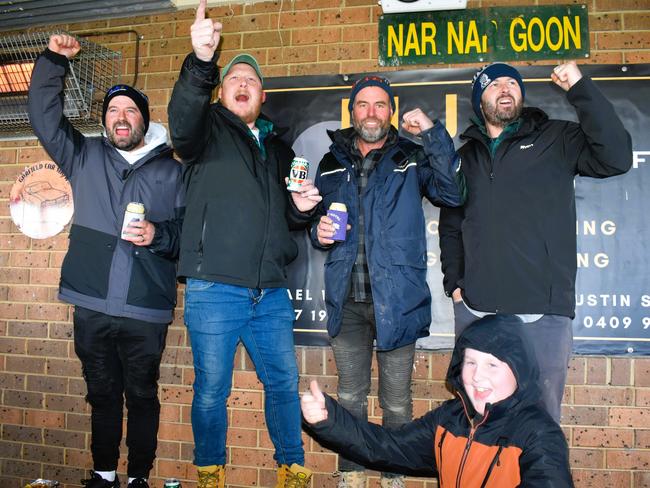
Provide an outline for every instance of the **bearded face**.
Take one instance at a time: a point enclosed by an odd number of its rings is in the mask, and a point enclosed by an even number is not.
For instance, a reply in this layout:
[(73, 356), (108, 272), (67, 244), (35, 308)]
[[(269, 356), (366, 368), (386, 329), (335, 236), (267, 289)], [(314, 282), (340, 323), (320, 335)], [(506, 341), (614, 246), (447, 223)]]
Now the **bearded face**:
[(523, 100), (520, 87), (515, 79), (507, 77), (500, 77), (493, 81), (484, 91), (481, 98), (481, 108), (487, 124), (499, 127), (504, 127), (520, 117), (523, 107)]
[(116, 96), (110, 101), (105, 118), (105, 126), (108, 139), (116, 148), (126, 151), (131, 151), (144, 146), (144, 120), (140, 111), (131, 98), (124, 96)]
[(352, 119), (352, 124), (358, 136), (364, 141), (368, 143), (373, 143), (381, 140), (386, 137), (390, 129), (392, 112), (389, 97), (384, 89), (374, 86), (369, 86), (359, 91), (355, 98), (351, 119)]

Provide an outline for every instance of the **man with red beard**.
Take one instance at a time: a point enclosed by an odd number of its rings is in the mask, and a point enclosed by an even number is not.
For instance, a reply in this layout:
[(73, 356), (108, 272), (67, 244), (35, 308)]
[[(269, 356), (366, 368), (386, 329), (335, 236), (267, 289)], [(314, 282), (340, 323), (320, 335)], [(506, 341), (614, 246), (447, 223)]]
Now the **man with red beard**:
[[(32, 127), (40, 142), (70, 181), (75, 203), (74, 219), (70, 230), (68, 251), (62, 264), (59, 299), (75, 305), (73, 317), (75, 350), (81, 361), (91, 412), (91, 447), (94, 469), (89, 479), (82, 481), (87, 488), (120, 488), (116, 470), (120, 454), (124, 397), (128, 411), (127, 432), (129, 488), (148, 488), (147, 479), (155, 458), (160, 408), (157, 383), (161, 358), (176, 299), (175, 273), (184, 205), (181, 165), (173, 159), (164, 126), (150, 122), (148, 99), (143, 93), (127, 85), (116, 85), (108, 91), (103, 102), (102, 119), (106, 137), (86, 137), (71, 125), (64, 115), (64, 84), (70, 61), (82, 49), (79, 41), (65, 33), (50, 36), (48, 47), (35, 62), (29, 90), (29, 114)], [(122, 231), (123, 218), (130, 201), (144, 205), (147, 220), (132, 222)]]
[(468, 200), (462, 209), (442, 209), (439, 228), (445, 292), (454, 300), (456, 338), (475, 319), (491, 313), (518, 314), (528, 325), (523, 329), (539, 362), (542, 402), (553, 418), (559, 423), (561, 414), (560, 408), (572, 346), (572, 319), (575, 314), (576, 249), (574, 175), (603, 178), (624, 173), (632, 166), (631, 139), (611, 104), (588, 77), (583, 76), (575, 62), (568, 62), (554, 68), (550, 79), (566, 92), (567, 100), (575, 107), (579, 123), (552, 119), (538, 108), (524, 107), (525, 86), (519, 72), (513, 67), (503, 63), (493, 63), (479, 70), (473, 80), (472, 103), (476, 118), (461, 137), (466, 142), (459, 151), (468, 189)]
[[(226, 471), (227, 400), (230, 394), (234, 358), (239, 342), (243, 343), (253, 362), (265, 393), (265, 416), (269, 434), (275, 448), (274, 458), (278, 466), (277, 486), (299, 488), (308, 485), (312, 473), (304, 467), (298, 387), (298, 375), (293, 338), (294, 311), (288, 294), (286, 267), (297, 255), (297, 246), (290, 235), (290, 229), (305, 228), (320, 197), (312, 182), (305, 182), (300, 192), (288, 193), (285, 182), (294, 153), (281, 138), (283, 131), (260, 112), (265, 98), (262, 73), (256, 59), (248, 54), (238, 54), (219, 72), (216, 64), (222, 24), (206, 17), (206, 1), (201, 0), (191, 29), (192, 53), (185, 59), (168, 107), (172, 141), (185, 166), (184, 178), (188, 195), (187, 214), (182, 233), (179, 275), (186, 280), (185, 297), (185, 320), (192, 346), (195, 376), (192, 409), (192, 425), (195, 444), (194, 463), (197, 467), (199, 487), (206, 488), (224, 487)], [(211, 104), (212, 92), (218, 86), (219, 102)]]
[[(433, 121), (417, 107), (403, 114), (403, 128), (422, 140), (422, 146), (400, 136), (390, 122), (396, 106), (389, 80), (378, 76), (364, 76), (353, 85), (348, 105), (353, 127), (328, 133), (333, 142), (319, 166), (315, 183), (324, 198), (318, 210), (320, 218), (312, 224), (311, 238), (315, 248), (328, 251), (325, 267), (325, 283), (328, 320), (327, 326), (338, 372), (338, 395), (341, 402), (352, 414), (361, 419), (367, 418), (373, 345), (376, 340), (379, 375), (379, 399), (385, 427), (397, 427), (411, 420), (412, 414), (411, 378), (416, 340), (429, 335), (431, 319), (431, 297), (426, 281), (426, 251), (425, 222), (422, 204), (423, 196), (436, 205), (460, 206), (464, 199), (464, 182), (452, 141), (443, 125)], [(341, 472), (338, 488), (358, 488), (366, 486), (366, 475), (363, 466), (341, 456), (338, 464)], [(346, 204), (350, 229), (344, 242), (334, 242), (334, 222), (325, 213), (332, 202)], [(404, 488), (404, 477), (390, 473), (382, 473), (381, 488)]]

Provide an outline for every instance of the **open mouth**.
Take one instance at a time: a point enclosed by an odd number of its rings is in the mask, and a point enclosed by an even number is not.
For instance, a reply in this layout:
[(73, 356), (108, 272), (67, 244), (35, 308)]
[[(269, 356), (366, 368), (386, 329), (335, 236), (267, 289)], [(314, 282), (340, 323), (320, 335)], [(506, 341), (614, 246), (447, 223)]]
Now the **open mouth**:
[(477, 400), (483, 400), (487, 399), (490, 395), (492, 391), (492, 390), (488, 388), (484, 388), (475, 386), (474, 389), (474, 398)]
[(514, 104), (514, 100), (511, 97), (507, 96), (505, 97), (503, 97), (498, 100), (498, 105), (500, 106), (509, 107), (513, 105)]
[(131, 131), (131, 130), (130, 126), (126, 125), (116, 125), (114, 129), (114, 133), (119, 137), (128, 137)]
[(237, 96), (236, 94), (235, 100), (238, 102), (244, 103), (248, 101), (250, 97), (248, 95), (244, 94), (238, 94)]

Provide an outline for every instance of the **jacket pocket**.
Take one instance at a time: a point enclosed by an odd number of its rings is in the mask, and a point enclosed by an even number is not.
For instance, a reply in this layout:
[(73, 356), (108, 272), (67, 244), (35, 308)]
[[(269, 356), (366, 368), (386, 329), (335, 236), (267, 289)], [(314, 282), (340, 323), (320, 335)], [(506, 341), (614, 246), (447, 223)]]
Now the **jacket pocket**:
[(143, 248), (135, 248), (132, 255), (133, 261), (127, 301), (129, 305), (162, 310), (170, 310), (174, 308), (176, 300), (176, 289), (175, 266), (174, 262), (161, 257)]
[(110, 271), (117, 238), (118, 237), (73, 224), (70, 231), (69, 242), (69, 248), (62, 265), (61, 278), (61, 287), (71, 290), (86, 296), (105, 299), (107, 295)]

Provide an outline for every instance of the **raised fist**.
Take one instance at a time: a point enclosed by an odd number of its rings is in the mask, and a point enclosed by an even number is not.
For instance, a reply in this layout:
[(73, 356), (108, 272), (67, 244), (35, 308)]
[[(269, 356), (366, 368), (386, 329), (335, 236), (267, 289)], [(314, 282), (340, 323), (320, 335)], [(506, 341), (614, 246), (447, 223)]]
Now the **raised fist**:
[(75, 37), (65, 34), (54, 34), (50, 36), (48, 47), (49, 50), (58, 54), (66, 56), (67, 59), (71, 59), (80, 51), (81, 47), (78, 41)]

